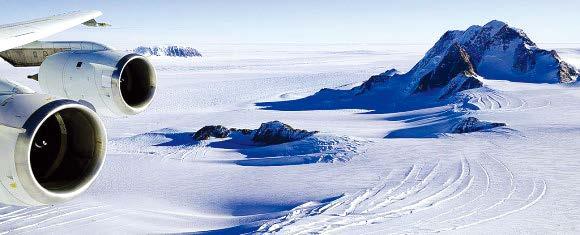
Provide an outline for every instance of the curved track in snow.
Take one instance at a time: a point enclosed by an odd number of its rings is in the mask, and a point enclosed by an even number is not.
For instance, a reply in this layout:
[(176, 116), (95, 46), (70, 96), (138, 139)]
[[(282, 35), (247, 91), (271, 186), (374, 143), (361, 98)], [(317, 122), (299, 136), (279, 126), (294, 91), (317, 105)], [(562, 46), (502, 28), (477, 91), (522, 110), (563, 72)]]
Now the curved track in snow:
[(279, 232), (293, 234), (365, 232), (380, 233), (394, 233), (439, 232), (468, 227), (506, 216), (528, 208), (542, 198), (547, 188), (545, 181), (539, 179), (519, 178), (502, 162), (491, 156), (483, 156), (477, 159), (463, 159), (452, 163), (434, 162), (418, 163), (406, 168), (393, 170), (377, 185), (352, 195), (345, 196), (330, 203), (316, 206), (304, 205), (294, 209), (289, 215), (264, 225), (260, 228), (259, 232)]
[(474, 109), (485, 112), (512, 112), (546, 108), (550, 106), (552, 102), (548, 99), (536, 100), (529, 100), (525, 99), (499, 91), (490, 89), (478, 89), (472, 90), (466, 93), (466, 101), (470, 106), (474, 106)]

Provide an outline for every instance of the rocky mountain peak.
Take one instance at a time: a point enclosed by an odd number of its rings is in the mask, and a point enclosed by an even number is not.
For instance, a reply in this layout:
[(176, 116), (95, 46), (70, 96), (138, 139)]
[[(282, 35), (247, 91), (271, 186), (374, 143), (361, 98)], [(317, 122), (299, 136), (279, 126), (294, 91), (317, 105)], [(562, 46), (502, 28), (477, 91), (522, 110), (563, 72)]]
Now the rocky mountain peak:
[[(572, 66), (561, 60), (556, 52), (541, 49), (527, 36), (523, 30), (511, 27), (502, 21), (494, 20), (482, 26), (474, 25), (465, 30), (451, 30), (446, 32), (414, 67), (408, 72), (404, 74), (394, 73), (389, 70), (382, 74), (373, 76), (359, 87), (355, 88), (359, 95), (374, 91), (379, 92), (386, 91), (403, 95), (410, 95), (437, 89), (442, 89), (448, 92), (457, 92), (463, 89), (455, 89), (460, 84), (465, 84), (464, 88), (482, 86), (479, 76), (488, 79), (507, 80), (520, 82), (543, 83), (566, 83), (575, 82), (578, 76), (578, 71)], [(447, 92), (444, 96), (450, 96)]]
[(492, 20), (486, 24), (481, 28), (488, 31), (493, 35), (503, 28), (507, 27), (508, 26), (505, 22), (498, 20)]

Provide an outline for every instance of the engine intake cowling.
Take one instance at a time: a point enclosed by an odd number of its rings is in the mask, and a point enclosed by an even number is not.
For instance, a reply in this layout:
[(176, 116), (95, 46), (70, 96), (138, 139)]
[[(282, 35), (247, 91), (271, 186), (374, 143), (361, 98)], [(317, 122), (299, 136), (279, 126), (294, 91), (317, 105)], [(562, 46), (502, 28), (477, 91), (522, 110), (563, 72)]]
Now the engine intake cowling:
[(151, 63), (144, 56), (108, 50), (106, 51), (68, 51), (57, 53), (46, 58), (40, 67), (38, 78), (41, 88), (47, 93), (89, 103), (94, 107), (97, 112), (106, 115), (134, 115), (143, 111), (149, 106), (155, 93), (156, 85), (156, 72)]
[(89, 108), (73, 100), (57, 99), (50, 96), (32, 93), (0, 95), (0, 127), (0, 150), (2, 154), (0, 158), (0, 203), (25, 206), (49, 205), (67, 201), (79, 195), (87, 189), (96, 178), (105, 160), (106, 144), (106, 132), (102, 123), (96, 113)]

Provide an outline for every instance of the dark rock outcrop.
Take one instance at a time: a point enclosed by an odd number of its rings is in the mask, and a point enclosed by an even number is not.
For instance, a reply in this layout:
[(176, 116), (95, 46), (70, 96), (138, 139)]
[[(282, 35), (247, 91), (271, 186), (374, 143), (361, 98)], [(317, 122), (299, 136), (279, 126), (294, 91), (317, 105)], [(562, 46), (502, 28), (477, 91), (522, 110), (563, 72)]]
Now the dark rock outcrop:
[[(561, 82), (568, 83), (569, 83), (577, 81), (578, 76), (580, 76), (580, 72), (575, 68), (572, 66), (566, 63), (562, 63), (560, 67), (559, 66), (558, 76), (562, 78), (563, 78), (567, 79)], [(561, 59), (554, 50), (550, 52), (553, 56), (559, 60), (561, 60)]]
[(310, 131), (295, 129), (290, 126), (279, 121), (273, 121), (261, 124), (260, 128), (254, 130), (248, 129), (229, 128), (219, 125), (206, 126), (197, 131), (193, 136), (194, 139), (198, 141), (203, 140), (207, 140), (212, 137), (217, 138), (225, 138), (231, 135), (230, 134), (235, 132), (244, 135), (251, 135), (252, 141), (269, 145), (278, 144), (300, 140), (318, 133), (317, 131)]
[(270, 145), (273, 144), (277, 144), (300, 140), (313, 135), (317, 133), (316, 131), (310, 131), (295, 129), (288, 125), (278, 121), (274, 121), (270, 122), (261, 124), (260, 128), (255, 131), (252, 141), (263, 143)]
[(470, 60), (470, 57), (463, 47), (459, 43), (454, 43), (435, 69), (428, 73), (420, 79), (416, 92), (420, 92), (447, 86), (451, 80), (460, 74), (467, 74), (472, 76), (476, 74), (473, 66)]
[(218, 138), (224, 138), (228, 137), (230, 133), (229, 129), (223, 126), (219, 125), (213, 125), (211, 126), (206, 126), (197, 131), (193, 136), (194, 139), (198, 141), (203, 140), (207, 140), (211, 138), (211, 137)]
[(242, 129), (234, 128), (230, 128), (231, 133), (232, 132), (236, 132), (239, 133), (243, 135), (248, 135), (253, 134), (254, 130), (248, 129)]
[(452, 127), (451, 133), (468, 133), (473, 132), (490, 129), (498, 127), (506, 126), (506, 124), (504, 123), (497, 123), (482, 121), (474, 117), (469, 117), (467, 118), (462, 120), (456, 124)]

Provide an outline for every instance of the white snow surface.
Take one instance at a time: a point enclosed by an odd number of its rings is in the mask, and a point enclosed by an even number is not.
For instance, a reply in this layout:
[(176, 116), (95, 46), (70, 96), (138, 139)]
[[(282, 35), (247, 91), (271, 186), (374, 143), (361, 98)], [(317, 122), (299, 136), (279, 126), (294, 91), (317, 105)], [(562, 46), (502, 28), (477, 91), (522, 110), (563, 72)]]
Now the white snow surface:
[[(327, 87), (348, 89), (389, 68), (397, 68), (405, 72), (423, 56), (428, 45), (286, 45), (222, 45), (204, 49), (204, 58), (151, 58), (157, 67), (159, 85), (153, 105), (143, 114), (126, 118), (105, 118), (109, 136), (107, 160), (100, 176), (92, 187), (81, 197), (60, 205), (28, 208), (0, 205), (0, 234), (13, 233), (37, 234), (180, 233), (196, 232), (225, 234), (254, 233), (308, 234), (313, 233), (349, 234), (454, 233), (519, 234), (578, 233), (580, 229), (580, 122), (580, 87), (571, 85), (520, 83), (498, 80), (482, 80), (486, 87), (461, 92), (465, 102), (394, 113), (379, 113), (353, 108), (314, 110), (295, 107), (292, 112), (258, 107), (256, 103), (300, 99)], [(190, 135), (205, 125), (223, 125), (228, 127), (256, 129), (261, 123), (278, 120), (297, 128), (321, 132), (304, 140), (273, 146), (258, 146), (241, 136), (197, 142)], [(506, 127), (466, 134), (438, 133), (438, 126), (456, 116), (456, 110), (468, 105), (473, 108), (462, 111), (483, 121), (507, 123)], [(25, 77), (36, 72), (34, 68), (12, 68), (3, 61), (0, 65), (0, 77), (17, 81), (38, 90), (38, 85)], [(562, 58), (580, 68), (579, 46), (563, 48)], [(386, 138), (392, 133), (398, 133), (400, 138)]]

